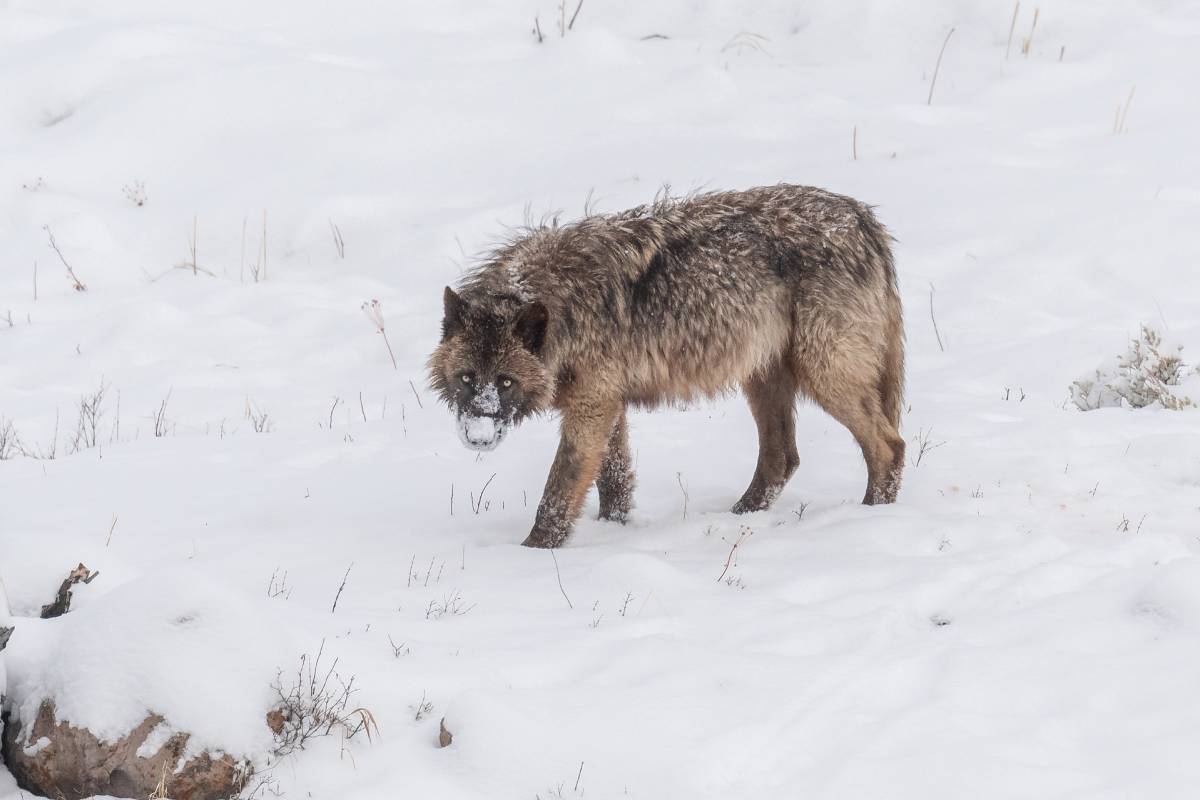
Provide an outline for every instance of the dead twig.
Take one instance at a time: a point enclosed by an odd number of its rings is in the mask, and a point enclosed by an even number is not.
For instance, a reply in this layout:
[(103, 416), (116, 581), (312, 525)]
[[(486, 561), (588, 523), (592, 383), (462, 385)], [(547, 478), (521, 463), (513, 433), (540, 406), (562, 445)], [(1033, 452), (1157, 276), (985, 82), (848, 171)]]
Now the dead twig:
[(329, 413), (328, 426), (329, 429), (332, 430), (333, 424), (333, 416), (335, 411), (337, 407), (341, 401), (341, 397), (335, 396), (334, 400)]
[(47, 234), (49, 241), (49, 245), (57, 254), (66, 269), (76, 291), (86, 291), (87, 287), (78, 278), (57, 244), (53, 233), (48, 225), (43, 225), (43, 229)]
[(351, 570), (353, 566), (353, 562), (351, 562), (346, 571), (334, 599), (331, 609), (331, 614), (336, 612), (336, 608), (341, 595), (345, 587)]

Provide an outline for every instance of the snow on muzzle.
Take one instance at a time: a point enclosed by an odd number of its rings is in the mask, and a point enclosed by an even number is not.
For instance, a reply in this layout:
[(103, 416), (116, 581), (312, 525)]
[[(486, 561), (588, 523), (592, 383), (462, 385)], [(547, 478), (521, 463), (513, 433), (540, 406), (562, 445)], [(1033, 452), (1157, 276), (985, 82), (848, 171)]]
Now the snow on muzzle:
[(487, 415), (476, 415), (469, 412), (463, 412), (458, 415), (458, 431), (460, 440), (469, 449), (480, 451), (489, 451), (496, 448), (507, 433), (508, 425), (505, 420)]
[(470, 449), (480, 451), (487, 451), (495, 449), (504, 437), (508, 428), (508, 422), (500, 417), (501, 406), (498, 389), (493, 382), (480, 387), (468, 408), (460, 410), (458, 414), (458, 428), (460, 440)]

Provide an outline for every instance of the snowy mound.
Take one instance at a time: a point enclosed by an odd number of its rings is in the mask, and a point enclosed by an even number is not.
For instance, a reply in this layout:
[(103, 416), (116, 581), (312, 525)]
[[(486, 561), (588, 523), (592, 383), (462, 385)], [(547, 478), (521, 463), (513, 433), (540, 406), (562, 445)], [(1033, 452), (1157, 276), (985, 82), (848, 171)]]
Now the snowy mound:
[(257, 757), (269, 751), (273, 740), (264, 720), (274, 697), (270, 687), (279, 668), (291, 668), (298, 654), (279, 630), (280, 626), (269, 602), (248, 598), (226, 585), (183, 571), (171, 577), (148, 577), (118, 587), (95, 602), (55, 620), (23, 620), (19, 626), (21, 645), (10, 652), (9, 703), (17, 719), (33, 721), (43, 700), (54, 702), (58, 719), (89, 730), (103, 741), (117, 741), (153, 714), (162, 715), (169, 730), (191, 734), (190, 749), (223, 751), (239, 757)]

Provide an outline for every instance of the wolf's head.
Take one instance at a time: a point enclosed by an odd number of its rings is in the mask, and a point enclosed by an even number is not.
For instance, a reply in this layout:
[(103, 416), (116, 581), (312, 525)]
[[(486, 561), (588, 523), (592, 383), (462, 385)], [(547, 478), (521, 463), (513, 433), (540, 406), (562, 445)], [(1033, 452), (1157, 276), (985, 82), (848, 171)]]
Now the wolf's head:
[(428, 362), (431, 385), (455, 414), (460, 438), (464, 445), (473, 450), (491, 450), (498, 446), (511, 427), (548, 406), (553, 396), (553, 377), (539, 358), (545, 339), (548, 316), (545, 306), (539, 302), (524, 303), (509, 296), (487, 297), (468, 301), (447, 287), (444, 293), (444, 315), (441, 341)]

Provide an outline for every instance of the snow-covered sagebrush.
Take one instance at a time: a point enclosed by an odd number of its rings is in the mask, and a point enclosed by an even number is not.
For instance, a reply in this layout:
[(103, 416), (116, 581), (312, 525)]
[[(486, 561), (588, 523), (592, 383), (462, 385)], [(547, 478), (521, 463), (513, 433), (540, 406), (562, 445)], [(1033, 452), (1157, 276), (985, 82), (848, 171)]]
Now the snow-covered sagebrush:
[(1100, 408), (1126, 406), (1137, 409), (1157, 404), (1165, 409), (1178, 410), (1194, 406), (1194, 401), (1186, 392), (1187, 379), (1200, 373), (1182, 359), (1183, 345), (1166, 343), (1161, 333), (1151, 326), (1142, 324), (1140, 337), (1131, 340), (1125, 354), (1117, 356), (1096, 369), (1093, 375), (1076, 380), (1071, 387), (1071, 400), (1080, 409), (1086, 411)]

